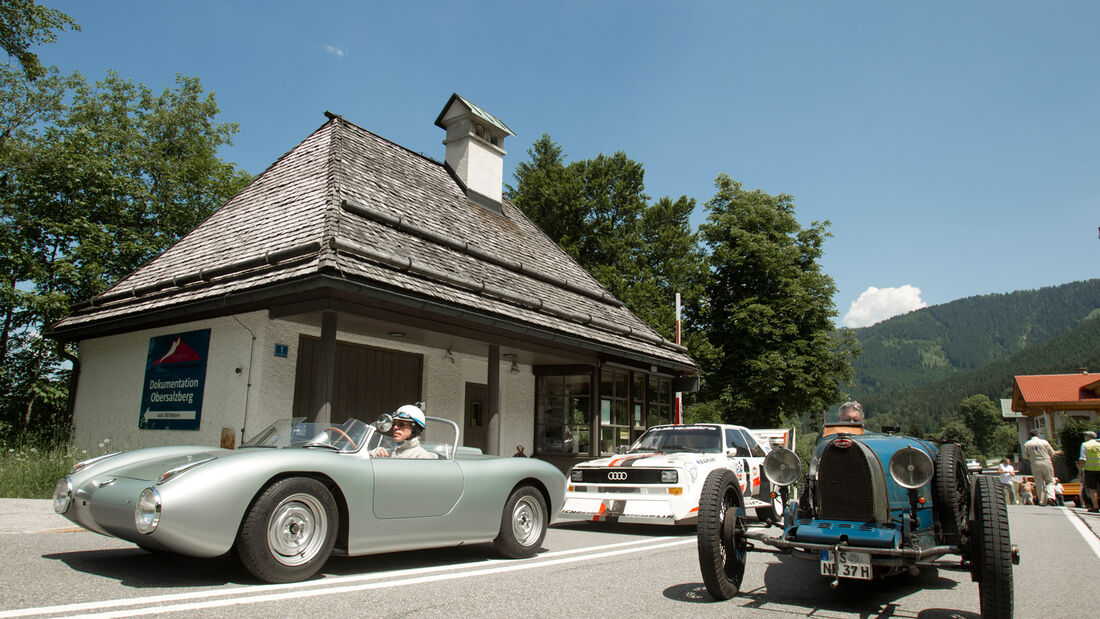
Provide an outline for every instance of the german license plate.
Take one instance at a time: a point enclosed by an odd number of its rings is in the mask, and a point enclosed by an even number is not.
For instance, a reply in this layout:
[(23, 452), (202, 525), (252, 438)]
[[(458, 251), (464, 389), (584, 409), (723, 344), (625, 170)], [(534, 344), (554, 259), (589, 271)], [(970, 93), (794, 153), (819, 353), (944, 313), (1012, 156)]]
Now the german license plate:
[(820, 574), (835, 577), (868, 580), (872, 580), (872, 574), (870, 554), (843, 550), (836, 553), (834, 562), (834, 551), (828, 550), (821, 551)]

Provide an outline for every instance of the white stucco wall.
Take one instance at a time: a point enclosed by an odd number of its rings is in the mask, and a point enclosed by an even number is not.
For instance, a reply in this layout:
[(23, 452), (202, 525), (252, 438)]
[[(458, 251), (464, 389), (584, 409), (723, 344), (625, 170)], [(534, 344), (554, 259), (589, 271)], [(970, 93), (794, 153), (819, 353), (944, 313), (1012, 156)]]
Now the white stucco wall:
[[(232, 429), (239, 445), (243, 427), (246, 440), (276, 420), (292, 415), (299, 336), (303, 334), (319, 337), (321, 329), (292, 322), (269, 319), (265, 310), (231, 317), (185, 323), (157, 329), (81, 341), (80, 346), (81, 371), (74, 409), (74, 445), (92, 451), (102, 451), (100, 443), (113, 450), (175, 444), (219, 445), (223, 426)], [(150, 337), (211, 328), (210, 344), (200, 426), (196, 431), (138, 429), (138, 421)], [(451, 419), (462, 426), (466, 382), (487, 383), (486, 358), (455, 353), (451, 361), (445, 350), (398, 340), (382, 339), (340, 331), (337, 340), (423, 355), (423, 397), (429, 415)], [(535, 379), (529, 365), (518, 365), (519, 373), (510, 373), (511, 361), (501, 362), (501, 455), (511, 455), (519, 443), (530, 453), (533, 448)], [(277, 343), (288, 346), (286, 358), (274, 356)]]

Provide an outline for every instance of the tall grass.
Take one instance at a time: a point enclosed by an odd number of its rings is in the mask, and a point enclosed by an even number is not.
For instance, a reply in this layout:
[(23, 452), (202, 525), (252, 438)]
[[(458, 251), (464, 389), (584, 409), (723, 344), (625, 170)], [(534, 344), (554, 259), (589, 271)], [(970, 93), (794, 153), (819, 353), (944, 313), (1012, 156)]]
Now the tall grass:
[(0, 497), (11, 498), (51, 498), (56, 481), (66, 475), (76, 461), (91, 457), (87, 453), (69, 446), (36, 447), (25, 444), (21, 446), (3, 446), (0, 455)]

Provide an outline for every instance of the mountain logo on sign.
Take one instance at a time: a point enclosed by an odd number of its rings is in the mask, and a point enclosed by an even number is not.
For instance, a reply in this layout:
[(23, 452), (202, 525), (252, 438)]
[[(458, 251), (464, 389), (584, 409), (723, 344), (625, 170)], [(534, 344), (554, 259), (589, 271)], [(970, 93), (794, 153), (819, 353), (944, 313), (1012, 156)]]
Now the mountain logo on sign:
[(188, 345), (182, 342), (182, 338), (175, 338), (166, 354), (152, 364), (154, 365), (172, 363), (193, 362), (201, 359), (198, 353)]

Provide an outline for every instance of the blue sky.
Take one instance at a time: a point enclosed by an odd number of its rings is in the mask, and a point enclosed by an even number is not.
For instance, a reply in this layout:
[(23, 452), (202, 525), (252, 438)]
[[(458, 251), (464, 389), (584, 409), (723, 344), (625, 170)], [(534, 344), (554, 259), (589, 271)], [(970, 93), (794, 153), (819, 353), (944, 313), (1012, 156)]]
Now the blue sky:
[(251, 2), (49, 2), (77, 19), (84, 31), (61, 34), (59, 43), (38, 49), (42, 61), (99, 80), (111, 68), (158, 91), (173, 84), (176, 73), (198, 76), (222, 108), (221, 120), (240, 123), (240, 131), (222, 156), (257, 174), (323, 123), (328, 109), (392, 141), (441, 161), (443, 133), (432, 122), (453, 91), (500, 117), (518, 134), (504, 143), (506, 183), (534, 140), (548, 132), (573, 160), (621, 150), (644, 165), (650, 197), (689, 195), (698, 201), (694, 223), (702, 222), (715, 177), (723, 171), (749, 188), (793, 195), (800, 223), (829, 219), (833, 236), (826, 245), (822, 268), (837, 281), (836, 305), (843, 323), (858, 327), (903, 311), (974, 295), (1032, 289), (1100, 276), (1100, 2), (705, 2), (597, 1)]

